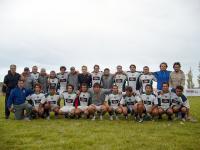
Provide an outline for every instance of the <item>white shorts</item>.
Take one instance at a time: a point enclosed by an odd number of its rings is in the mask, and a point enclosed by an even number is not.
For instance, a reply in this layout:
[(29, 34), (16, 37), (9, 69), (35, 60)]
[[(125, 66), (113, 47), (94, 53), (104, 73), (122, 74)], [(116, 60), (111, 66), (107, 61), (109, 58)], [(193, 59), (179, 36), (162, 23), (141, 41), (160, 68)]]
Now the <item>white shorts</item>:
[(79, 106), (77, 107), (83, 111), (84, 111), (89, 107), (87, 106)]
[(59, 110), (64, 113), (69, 113), (74, 109), (76, 108), (73, 106), (64, 106)]
[(146, 106), (144, 105), (146, 112), (151, 112), (152, 108), (152, 106)]
[(157, 108), (161, 108), (165, 111), (166, 111), (170, 108), (172, 107), (167, 107), (169, 108), (160, 106)]
[(119, 109), (119, 106), (109, 106), (111, 109), (115, 111), (118, 107)]
[(181, 105), (175, 105), (171, 106), (172, 108), (179, 109), (181, 108)]
[(101, 104), (100, 106), (96, 106), (95, 104), (95, 107), (97, 111), (101, 111)]

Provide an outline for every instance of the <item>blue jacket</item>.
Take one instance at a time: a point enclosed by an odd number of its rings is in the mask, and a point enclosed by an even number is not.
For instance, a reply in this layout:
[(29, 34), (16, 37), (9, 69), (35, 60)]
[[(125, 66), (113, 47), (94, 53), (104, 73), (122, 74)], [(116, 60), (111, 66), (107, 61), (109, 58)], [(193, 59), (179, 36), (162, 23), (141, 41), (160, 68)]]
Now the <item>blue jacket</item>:
[(7, 102), (7, 107), (10, 108), (11, 108), (11, 106), (12, 104), (17, 105), (19, 105), (25, 103), (26, 99), (26, 97), (33, 93), (34, 92), (30, 89), (26, 89), (24, 88), (20, 89), (19, 87), (17, 87), (12, 90), (11, 91), (10, 95)]
[(162, 90), (162, 84), (165, 82), (169, 82), (170, 75), (171, 71), (166, 71), (168, 70), (164, 71), (160, 71), (154, 72), (154, 76), (156, 77), (157, 81), (157, 88), (158, 90)]

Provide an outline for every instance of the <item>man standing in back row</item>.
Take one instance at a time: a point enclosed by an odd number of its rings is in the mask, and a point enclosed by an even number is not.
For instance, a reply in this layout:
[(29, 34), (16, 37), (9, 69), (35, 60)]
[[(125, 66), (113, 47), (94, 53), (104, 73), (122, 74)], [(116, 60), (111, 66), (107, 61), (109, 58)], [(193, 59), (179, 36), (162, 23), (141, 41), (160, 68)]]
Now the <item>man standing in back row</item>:
[(17, 85), (18, 81), (20, 78), (20, 74), (16, 73), (16, 65), (12, 64), (11, 66), (10, 64), (10, 70), (9, 70), (7, 75), (4, 78), (3, 86), (4, 88), (2, 90), (3, 93), (5, 93), (5, 118), (8, 119), (10, 115), (10, 112), (7, 106), (8, 97), (9, 97), (11, 90), (15, 88)]

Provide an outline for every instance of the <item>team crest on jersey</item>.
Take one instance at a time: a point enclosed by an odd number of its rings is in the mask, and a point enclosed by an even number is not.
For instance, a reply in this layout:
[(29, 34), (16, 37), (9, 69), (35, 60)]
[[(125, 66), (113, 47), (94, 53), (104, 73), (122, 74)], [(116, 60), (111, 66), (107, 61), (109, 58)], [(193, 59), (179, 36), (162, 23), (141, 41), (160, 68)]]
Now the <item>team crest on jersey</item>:
[(116, 79), (116, 83), (122, 83), (124, 81), (121, 79)]
[(136, 81), (136, 78), (134, 77), (129, 77), (129, 81)]
[(162, 103), (169, 103), (169, 99), (162, 99)]
[(60, 82), (66, 82), (66, 79), (60, 79)]
[(100, 80), (100, 77), (93, 77), (93, 80)]
[(149, 105), (153, 104), (152, 103), (151, 101), (144, 101), (144, 104)]
[(73, 103), (73, 99), (66, 99), (66, 102), (69, 103)]
[(50, 104), (56, 104), (56, 101), (50, 101)]
[(85, 98), (81, 97), (80, 100), (82, 102), (87, 102), (87, 98)]
[(118, 104), (119, 102), (119, 100), (112, 100), (113, 105), (114, 104)]
[(147, 79), (142, 81), (144, 82), (142, 83), (149, 83), (149, 80)]

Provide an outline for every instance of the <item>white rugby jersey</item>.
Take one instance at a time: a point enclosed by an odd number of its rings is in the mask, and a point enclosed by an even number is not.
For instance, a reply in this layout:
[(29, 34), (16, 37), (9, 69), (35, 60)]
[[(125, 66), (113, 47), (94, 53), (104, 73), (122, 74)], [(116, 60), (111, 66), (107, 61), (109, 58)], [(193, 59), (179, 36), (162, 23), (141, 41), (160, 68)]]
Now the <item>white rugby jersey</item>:
[(32, 72), (31, 74), (32, 78), (36, 81), (34, 82), (38, 82), (38, 79), (40, 74), (37, 72), (38, 73), (34, 73)]
[(179, 97), (174, 93), (172, 91), (172, 97), (171, 95), (172, 99), (171, 104), (173, 106), (178, 106), (183, 105), (183, 101), (182, 101), (181, 97)]
[(114, 82), (118, 87), (119, 91), (123, 91), (123, 88), (127, 79), (127, 76), (124, 74), (116, 74), (114, 77)]
[(93, 72), (91, 73), (92, 79), (92, 86), (96, 83), (102, 84), (101, 83), (101, 78), (102, 80), (103, 71), (102, 73), (101, 71), (97, 73)]
[(138, 96), (133, 96), (133, 95), (130, 97), (129, 97), (125, 95), (126, 96), (123, 96), (120, 102), (121, 105), (134, 105), (136, 103), (141, 101), (140, 97)]
[(26, 98), (27, 100), (31, 100), (33, 102), (33, 106), (38, 107), (42, 99), (43, 100), (45, 99), (45, 95), (46, 94), (42, 93), (37, 94), (35, 93), (31, 95)]
[(45, 99), (42, 99), (41, 102), (43, 104), (46, 102), (51, 103), (49, 104), (57, 105), (60, 99), (60, 95), (57, 93), (53, 95), (52, 95), (48, 93), (48, 94), (45, 95)]
[(74, 106), (74, 103), (77, 96), (76, 93), (73, 93), (69, 94), (69, 93), (65, 91), (65, 93), (64, 91), (61, 95), (61, 98), (64, 99), (64, 105), (67, 106)]
[(61, 88), (64, 92), (66, 90), (68, 75), (68, 74), (66, 71), (64, 74), (58, 73), (57, 76), (60, 87), (60, 90)]
[(160, 106), (164, 109), (168, 109), (171, 105), (172, 102), (172, 98), (174, 93), (168, 92), (169, 93), (159, 94), (158, 97), (158, 102), (159, 106)]
[(81, 92), (79, 96), (80, 107), (81, 106), (88, 106), (91, 102), (91, 97), (89, 93), (90, 92)]
[(157, 97), (153, 94), (148, 95), (145, 93), (146, 94), (142, 94), (141, 97), (142, 100), (144, 104), (145, 108), (150, 107), (152, 107), (154, 105), (158, 105), (158, 101)]
[(154, 75), (150, 74), (145, 74), (147, 75), (143, 74), (139, 77), (139, 82), (141, 83), (142, 87), (142, 91), (145, 92), (145, 88), (147, 84), (151, 84), (152, 86), (153, 82), (153, 81), (157, 81)]
[(136, 84), (139, 77), (141, 73), (137, 72), (126, 71), (128, 72), (126, 72), (127, 78), (128, 86), (132, 87), (133, 90), (136, 91)]
[(122, 98), (122, 95), (120, 94), (116, 94), (110, 93), (112, 94), (107, 95), (105, 99), (106, 102), (108, 102), (109, 106), (116, 107), (119, 105)]
[(49, 78), (48, 82), (49, 80), (49, 89), (51, 87), (55, 87), (57, 89), (58, 88), (58, 84), (59, 82), (58, 78), (52, 78), (54, 79), (50, 78)]

